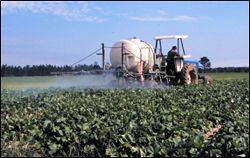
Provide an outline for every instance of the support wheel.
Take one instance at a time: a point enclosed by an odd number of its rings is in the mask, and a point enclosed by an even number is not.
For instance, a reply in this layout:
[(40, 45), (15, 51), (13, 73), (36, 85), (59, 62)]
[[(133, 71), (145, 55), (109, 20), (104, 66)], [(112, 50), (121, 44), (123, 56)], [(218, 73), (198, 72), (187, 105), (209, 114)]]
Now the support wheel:
[(204, 79), (204, 83), (207, 85), (211, 84), (213, 81), (211, 77), (209, 76), (205, 76)]
[(182, 67), (181, 76), (181, 84), (184, 85), (197, 85), (198, 83), (198, 74), (196, 69), (194, 65), (192, 64), (185, 64), (183, 68)]
[(122, 67), (121, 69), (121, 67), (117, 67), (115, 70), (115, 74), (117, 78), (119, 78), (123, 77)]

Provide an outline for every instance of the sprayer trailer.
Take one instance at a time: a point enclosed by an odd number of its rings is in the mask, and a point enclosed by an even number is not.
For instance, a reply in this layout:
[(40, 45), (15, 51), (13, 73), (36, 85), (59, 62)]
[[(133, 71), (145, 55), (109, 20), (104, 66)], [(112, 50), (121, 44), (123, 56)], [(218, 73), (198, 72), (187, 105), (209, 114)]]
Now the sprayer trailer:
[[(136, 37), (116, 42), (111, 48), (110, 53), (110, 61), (119, 84), (121, 80), (126, 83), (136, 80), (141, 82), (143, 85), (145, 81), (150, 81), (156, 83), (161, 83), (173, 85), (188, 85), (193, 84), (195, 85), (199, 83), (199, 79), (203, 79), (203, 81), (207, 84), (211, 83), (211, 78), (207, 76), (202, 76), (198, 74), (199, 63), (196, 61), (190, 61), (185, 59), (192, 57), (190, 55), (186, 55), (183, 43), (183, 39), (187, 38), (189, 36), (178, 35), (173, 36), (159, 36), (155, 37), (155, 46), (154, 48), (148, 43)], [(171, 52), (163, 54), (162, 40), (177, 40), (176, 55), (171, 56)]]
[[(95, 70), (95, 74), (114, 74), (116, 77), (115, 84), (122, 85), (129, 85), (138, 81), (141, 85), (148, 84), (153, 85), (157, 84), (176, 85), (195, 85), (199, 83), (199, 79), (203, 80), (205, 84), (210, 84), (212, 81), (211, 77), (207, 76), (202, 76), (198, 73), (199, 63), (196, 61), (186, 60), (192, 56), (187, 54), (186, 54), (183, 43), (183, 39), (189, 38), (188, 36), (180, 35), (173, 35), (169, 36), (159, 36), (155, 37), (155, 45), (154, 47), (147, 42), (135, 37), (123, 40), (117, 42), (111, 47), (105, 46), (102, 42), (102, 47), (80, 60), (76, 62), (71, 65), (72, 66), (82, 61), (95, 54), (102, 56), (102, 64), (103, 70)], [(171, 40), (176, 40), (176, 45), (168, 52), (163, 51), (162, 42), (164, 40), (168, 41)], [(105, 48), (110, 48), (110, 59), (111, 65), (105, 65), (105, 52), (106, 52)], [(76, 72), (80, 74), (83, 72)], [(96, 53), (100, 51), (102, 53)], [(114, 82), (110, 83), (114, 85)]]

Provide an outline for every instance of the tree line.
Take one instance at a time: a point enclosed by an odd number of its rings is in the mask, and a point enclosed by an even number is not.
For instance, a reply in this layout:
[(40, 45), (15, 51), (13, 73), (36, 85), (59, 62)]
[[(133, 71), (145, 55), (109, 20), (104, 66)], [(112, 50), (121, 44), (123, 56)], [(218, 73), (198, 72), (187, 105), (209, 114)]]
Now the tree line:
[[(96, 64), (85, 65), (87, 64), (81, 65), (71, 66), (67, 65), (61, 66), (49, 65), (35, 65), (31, 66), (27, 65), (22, 67), (21, 66), (5, 65), (7, 64), (1, 65), (1, 76), (47, 76), (51, 75), (51, 72), (66, 72), (83, 71), (100, 70), (102, 69), (99, 65), (95, 63)], [(216, 68), (207, 68), (206, 67), (205, 72), (249, 72), (249, 67), (220, 67)], [(199, 72), (204, 72), (204, 69), (200, 69), (199, 67)]]
[(218, 67), (216, 68), (211, 68), (203, 69), (199, 68), (199, 73), (204, 72), (212, 72), (216, 73), (227, 72), (249, 72), (249, 67)]
[(81, 71), (100, 70), (101, 68), (98, 64), (94, 64), (86, 65), (87, 64), (81, 65), (72, 66), (66, 65), (62, 66), (48, 65), (43, 65), (45, 64), (39, 65), (35, 65), (31, 66), (27, 65), (22, 67), (21, 66), (17, 66), (9, 65), (3, 64), (5, 65), (1, 65), (1, 76), (47, 76), (51, 75), (52, 72), (66, 72)]
[(200, 58), (199, 62), (202, 66), (203, 67), (198, 69), (199, 73), (204, 72), (249, 72), (249, 67), (223, 67), (211, 68), (211, 63), (210, 59), (209, 59), (205, 56), (204, 56)]

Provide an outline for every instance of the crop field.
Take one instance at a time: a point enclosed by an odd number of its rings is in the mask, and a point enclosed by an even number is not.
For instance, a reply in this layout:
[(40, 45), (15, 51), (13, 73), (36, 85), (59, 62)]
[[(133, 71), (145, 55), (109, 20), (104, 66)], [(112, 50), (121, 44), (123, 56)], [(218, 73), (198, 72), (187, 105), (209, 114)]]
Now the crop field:
[[(82, 75), (80, 76), (46, 76), (24, 77), (1, 77), (1, 89), (5, 88), (8, 89), (19, 89), (40, 88), (60, 87), (64, 88), (81, 86), (84, 87), (98, 87), (108, 85), (111, 80), (116, 78), (114, 76), (108, 75), (109, 76), (101, 75)], [(213, 79), (214, 80), (222, 80), (243, 79), (249, 79), (249, 73), (206, 73), (206, 75), (210, 75)]]
[(249, 79), (249, 73), (243, 72), (231, 72), (233, 73), (227, 72), (228, 73), (224, 72), (222, 73), (206, 73), (206, 74), (211, 76), (213, 79), (218, 80), (225, 80), (240, 79)]
[(114, 76), (108, 75), (82, 75), (74, 76), (71, 75), (67, 76), (48, 76), (20, 77), (1, 77), (1, 89), (21, 89), (40, 88), (44, 88), (59, 87), (64, 88), (81, 86), (84, 87), (98, 87), (106, 85), (113, 79), (115, 79)]
[(60, 88), (16, 90), (1, 88), (1, 156), (165, 156), (176, 157), (181, 156), (208, 157), (223, 156), (240, 157), (249, 157), (249, 79), (241, 79), (239, 80), (215, 80), (213, 84), (207, 86), (202, 84), (197, 86), (179, 86), (168, 88), (162, 88), (148, 89), (144, 88), (110, 89), (100, 89)]

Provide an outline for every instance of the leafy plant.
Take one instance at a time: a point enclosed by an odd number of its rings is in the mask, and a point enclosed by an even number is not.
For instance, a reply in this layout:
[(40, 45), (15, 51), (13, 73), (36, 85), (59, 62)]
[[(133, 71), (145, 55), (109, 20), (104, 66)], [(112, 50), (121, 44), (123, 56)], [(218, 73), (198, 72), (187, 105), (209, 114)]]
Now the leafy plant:
[[(172, 157), (187, 156), (209, 157), (218, 156), (222, 157), (227, 156), (236, 157), (249, 156), (249, 85), (248, 80), (234, 80), (230, 81), (216, 81), (210, 86), (201, 85), (197, 86), (178, 86), (173, 88), (163, 89), (79, 89), (75, 88), (65, 89), (51, 89), (42, 91), (38, 90), (17, 91), (4, 89), (1, 90), (1, 156), (95, 156), (168, 156)], [(211, 137), (207, 138), (205, 136), (208, 131), (219, 125), (223, 127)], [(25, 149), (25, 145), (30, 147)]]

